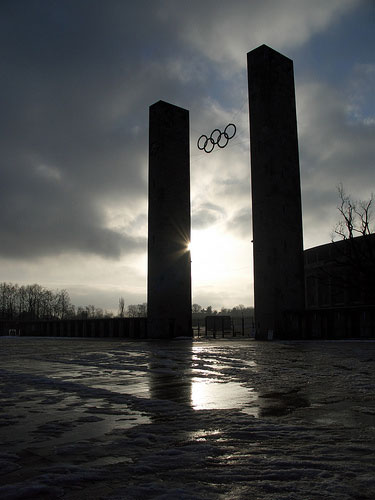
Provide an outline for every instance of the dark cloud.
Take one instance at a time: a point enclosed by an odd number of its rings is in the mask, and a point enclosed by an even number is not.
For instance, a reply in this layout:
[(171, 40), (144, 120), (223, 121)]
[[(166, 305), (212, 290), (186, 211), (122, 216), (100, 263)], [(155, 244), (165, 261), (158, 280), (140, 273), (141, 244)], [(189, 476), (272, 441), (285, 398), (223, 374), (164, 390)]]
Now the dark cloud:
[(177, 24), (178, 37), (194, 47), (212, 61), (221, 64), (223, 72), (232, 72), (236, 66), (245, 66), (245, 55), (251, 48), (265, 43), (283, 50), (301, 46), (315, 33), (323, 30), (332, 22), (351, 10), (356, 6), (358, 0), (332, 0), (328, 3), (324, 0), (317, 0), (313, 3), (309, 0), (275, 2), (274, 0), (237, 0), (233, 2), (218, 2), (214, 0), (190, 0), (188, 9), (181, 16), (181, 3), (174, 0), (166, 0), (161, 3), (160, 14), (164, 19)]
[(123, 253), (144, 251), (146, 247), (145, 238), (135, 237), (131, 235), (108, 228), (102, 213), (95, 204), (95, 200), (91, 200), (84, 192), (62, 185), (57, 178), (37, 180), (30, 179), (29, 186), (24, 182), (19, 187), (16, 179), (14, 183), (14, 188), (10, 194), (0, 188), (1, 226), (1, 245), (0, 252), (2, 256), (15, 257), (39, 257), (45, 255), (56, 255), (72, 251), (95, 254), (110, 258), (119, 258)]
[(133, 211), (138, 201), (147, 197), (147, 113), (150, 102), (145, 95), (150, 76), (150, 62), (155, 46), (140, 45), (144, 36), (152, 26), (152, 16), (144, 16), (145, 3), (140, 1), (136, 7), (120, 2), (97, 2), (19, 1), (2, 3), (0, 30), (3, 77), (0, 82), (0, 91), (5, 103), (0, 121), (1, 133), (0, 144), (1, 148), (0, 225), (2, 232), (1, 254), (9, 256), (31, 256), (76, 251), (117, 258), (124, 252), (144, 249), (144, 238), (136, 238), (107, 227), (104, 213), (106, 204), (122, 203), (129, 212)]
[(0, 226), (3, 230), (0, 254), (19, 256), (48, 255), (52, 252), (80, 251), (116, 258), (123, 253), (145, 247), (142, 240), (107, 227), (106, 207), (121, 204), (125, 216), (135, 217), (138, 205), (143, 205), (147, 197), (148, 106), (161, 98), (183, 105), (192, 97), (195, 88), (204, 84), (204, 65), (180, 46), (177, 40), (171, 45), (171, 32), (176, 28), (159, 16), (159, 2), (140, 1), (135, 4), (115, 1), (41, 1), (1, 2), (0, 38), (2, 69), (0, 89), (4, 104), (0, 121), (0, 149), (1, 201)]

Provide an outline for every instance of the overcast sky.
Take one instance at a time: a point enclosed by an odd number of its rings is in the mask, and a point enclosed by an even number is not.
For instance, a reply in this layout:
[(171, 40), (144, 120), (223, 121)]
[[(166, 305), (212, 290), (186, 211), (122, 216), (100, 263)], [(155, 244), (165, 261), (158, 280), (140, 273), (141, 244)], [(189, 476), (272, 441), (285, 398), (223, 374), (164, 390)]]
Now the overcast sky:
[[(340, 181), (355, 198), (368, 198), (374, 190), (375, 126), (375, 0), (257, 0), (237, 1), (185, 0), (1, 0), (0, 9), (1, 180), (0, 185), (0, 280), (26, 284), (35, 282), (52, 289), (67, 289), (74, 304), (116, 309), (120, 295), (127, 304), (146, 302), (147, 185), (148, 153), (148, 107), (161, 99), (190, 110), (191, 139), (193, 302), (218, 308), (253, 304), (249, 138), (246, 53), (264, 43), (294, 60), (302, 188), (305, 248), (329, 242), (337, 214), (337, 186)], [(196, 140), (201, 135), (231, 122), (237, 125), (237, 135), (224, 150), (209, 155), (196, 149)]]

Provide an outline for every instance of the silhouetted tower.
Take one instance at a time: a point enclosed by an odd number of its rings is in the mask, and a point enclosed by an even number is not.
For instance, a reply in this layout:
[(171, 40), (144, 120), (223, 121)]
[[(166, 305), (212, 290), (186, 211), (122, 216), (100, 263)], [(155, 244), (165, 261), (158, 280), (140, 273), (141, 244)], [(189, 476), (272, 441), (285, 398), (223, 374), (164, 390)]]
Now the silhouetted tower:
[(169, 338), (192, 335), (191, 296), (191, 261), (189, 248), (191, 223), (190, 206), (190, 168), (189, 135), (189, 111), (162, 101), (160, 101), (150, 106), (149, 125), (149, 202), (148, 225), (148, 337), (153, 338)]
[(251, 162), (254, 271), (255, 320), (258, 338), (267, 338), (268, 332), (273, 332), (276, 337), (281, 337), (287, 334), (284, 314), (288, 311), (300, 311), (304, 309), (304, 276), (302, 218), (299, 162), (293, 64), (291, 60), (263, 44), (247, 54), (248, 72)]

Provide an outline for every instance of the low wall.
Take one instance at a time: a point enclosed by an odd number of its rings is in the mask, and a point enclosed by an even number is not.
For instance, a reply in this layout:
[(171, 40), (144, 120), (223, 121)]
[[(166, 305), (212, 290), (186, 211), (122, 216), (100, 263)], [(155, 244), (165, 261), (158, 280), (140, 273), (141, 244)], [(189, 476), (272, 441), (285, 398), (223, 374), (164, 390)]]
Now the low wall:
[(0, 322), (0, 335), (9, 335), (10, 330), (16, 330), (16, 333), (22, 336), (71, 337), (82, 337), (103, 338), (107, 337), (114, 338), (147, 338), (147, 318), (103, 318), (101, 319), (80, 319), (58, 320), (13, 321), (9, 320)]
[(357, 306), (359, 307), (308, 309), (303, 312), (288, 312), (285, 316), (287, 325), (285, 338), (310, 339), (337, 339), (358, 338), (371, 339), (375, 338), (375, 306)]

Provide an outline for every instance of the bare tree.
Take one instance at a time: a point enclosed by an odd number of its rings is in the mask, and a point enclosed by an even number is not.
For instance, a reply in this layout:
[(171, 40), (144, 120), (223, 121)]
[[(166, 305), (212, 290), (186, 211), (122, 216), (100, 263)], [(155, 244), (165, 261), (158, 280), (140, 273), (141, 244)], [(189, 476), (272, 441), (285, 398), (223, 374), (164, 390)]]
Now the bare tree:
[(94, 305), (90, 304), (85, 307), (85, 311), (87, 315), (86, 317), (89, 318), (95, 318), (95, 314), (96, 308)]
[(88, 315), (86, 309), (82, 306), (78, 306), (77, 308), (76, 317), (79, 319), (87, 319)]
[(103, 318), (104, 316), (104, 312), (102, 308), (98, 307), (96, 307), (95, 310), (94, 314), (94, 318), (99, 319), (99, 318)]
[(46, 289), (43, 293), (42, 302), (42, 312), (41, 317), (46, 319), (51, 318), (53, 317), (55, 308), (55, 294), (51, 291)]
[(322, 266), (316, 278), (322, 290), (332, 290), (333, 295), (341, 301), (348, 301), (353, 300), (359, 302), (372, 303), (375, 298), (373, 283), (375, 279), (375, 262), (374, 227), (373, 223), (375, 202), (373, 193), (368, 200), (356, 200), (346, 193), (341, 182), (337, 187), (339, 198), (338, 209), (340, 217), (332, 232), (332, 240), (333, 244), (326, 264)]
[(55, 304), (56, 304), (55, 310), (56, 316), (60, 319), (66, 319), (71, 316), (72, 316), (72, 309), (73, 307), (71, 303), (69, 295), (67, 291), (63, 289), (56, 294)]
[(125, 309), (125, 302), (123, 297), (120, 297), (119, 300), (118, 316), (122, 318), (124, 317)]
[(25, 313), (27, 301), (27, 294), (26, 287), (24, 286), (20, 286), (18, 292), (19, 297), (18, 300), (18, 317), (21, 318)]
[(374, 206), (375, 202), (373, 192), (368, 200), (355, 200), (345, 192), (342, 182), (337, 187), (340, 202), (337, 207), (340, 215), (340, 219), (334, 228), (332, 241), (335, 235), (339, 236), (342, 239), (351, 239), (359, 235), (365, 236), (375, 232), (372, 223), (374, 212)]
[(137, 317), (138, 315), (138, 309), (137, 305), (131, 304), (127, 307), (127, 313), (128, 317)]
[(147, 315), (147, 303), (143, 303), (138, 305), (138, 317), (146, 317)]
[(17, 309), (18, 295), (18, 290), (19, 288), (17, 284), (12, 284), (10, 283), (8, 287), (8, 296), (7, 305), (8, 317), (12, 319), (15, 317), (18, 307)]
[(128, 317), (146, 317), (147, 315), (147, 303), (144, 303), (135, 305), (130, 304), (127, 309), (127, 313)]

